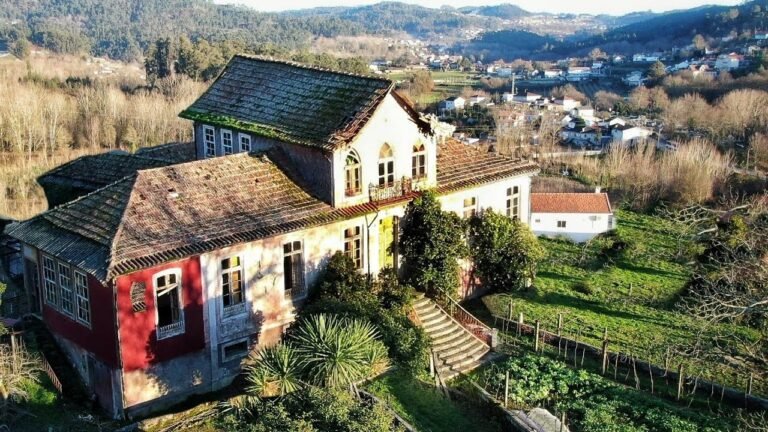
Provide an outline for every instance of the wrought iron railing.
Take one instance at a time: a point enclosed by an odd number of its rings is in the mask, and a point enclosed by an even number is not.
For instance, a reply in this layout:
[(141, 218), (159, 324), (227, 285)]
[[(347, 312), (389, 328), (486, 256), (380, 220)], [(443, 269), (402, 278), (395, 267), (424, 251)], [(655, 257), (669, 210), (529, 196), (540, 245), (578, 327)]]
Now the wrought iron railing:
[(371, 202), (382, 201), (388, 200), (405, 196), (414, 191), (413, 179), (404, 176), (403, 178), (388, 184), (380, 185), (369, 184), (369, 197)]
[(481, 321), (465, 309), (457, 302), (449, 296), (445, 296), (447, 303), (447, 308), (444, 308), (449, 315), (458, 322), (466, 329), (478, 338), (484, 342), (490, 347), (492, 346), (492, 329), (486, 325)]
[(157, 339), (162, 339), (178, 335), (184, 333), (184, 329), (185, 329), (183, 320), (180, 320), (174, 323), (162, 326), (157, 326)]

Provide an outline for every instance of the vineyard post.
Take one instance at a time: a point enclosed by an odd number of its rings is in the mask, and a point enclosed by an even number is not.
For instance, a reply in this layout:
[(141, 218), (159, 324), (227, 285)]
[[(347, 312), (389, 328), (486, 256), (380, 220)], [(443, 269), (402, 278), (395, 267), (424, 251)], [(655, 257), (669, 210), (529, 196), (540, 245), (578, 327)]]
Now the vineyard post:
[(562, 313), (558, 313), (557, 335), (560, 338), (562, 334), (563, 321), (563, 317)]
[(653, 370), (653, 366), (649, 356), (648, 361), (648, 367), (650, 379), (650, 389), (652, 395), (654, 392), (654, 383)]
[(514, 300), (510, 299), (509, 304), (508, 314), (508, 318), (510, 321), (513, 320), (514, 315), (513, 314), (514, 307), (513, 305), (513, 301)]
[(682, 363), (681, 362), (678, 368), (678, 378), (677, 391), (676, 400), (680, 400), (682, 394), (684, 381), (684, 375), (683, 377), (684, 368)]
[(561, 415), (560, 424), (560, 432), (564, 432), (565, 428), (566, 413), (564, 411)]
[(632, 297), (633, 285), (632, 281), (631, 283), (630, 281), (629, 288), (629, 297)]
[(539, 349), (539, 345), (540, 325), (540, 321), (536, 319), (535, 324), (535, 333), (534, 348), (534, 352), (538, 353)]
[(605, 376), (608, 362), (608, 331), (605, 327), (602, 348), (602, 355), (601, 374)]
[(509, 370), (506, 371), (505, 382), (504, 405), (505, 409), (508, 407), (509, 385)]
[(746, 395), (750, 395), (752, 394), (753, 386), (753, 375), (754, 374), (750, 373), (748, 381), (747, 391)]
[(518, 337), (519, 336), (521, 336), (522, 332), (522, 326), (524, 322), (524, 317), (523, 312), (520, 312), (519, 315), (517, 330)]

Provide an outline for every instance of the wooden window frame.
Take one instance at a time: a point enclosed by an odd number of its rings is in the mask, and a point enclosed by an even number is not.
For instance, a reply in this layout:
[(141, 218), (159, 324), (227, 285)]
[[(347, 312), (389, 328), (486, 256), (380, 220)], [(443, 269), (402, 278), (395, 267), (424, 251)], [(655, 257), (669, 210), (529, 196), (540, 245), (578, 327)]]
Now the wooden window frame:
[(357, 270), (364, 268), (363, 239), (363, 231), (361, 225), (356, 225), (345, 229), (343, 232), (344, 248), (344, 254), (352, 260)]
[(520, 190), (519, 186), (512, 186), (507, 189), (507, 201), (506, 205), (507, 209), (507, 216), (513, 219), (520, 220)]
[[(46, 304), (57, 310), (59, 306), (58, 273), (57, 262), (51, 257), (43, 254), (42, 259), (43, 263), (42, 267), (43, 275), (44, 299)], [(52, 272), (52, 278), (49, 278), (47, 271)], [(46, 268), (49, 262), (53, 267), (51, 268)]]
[[(66, 315), (75, 318), (75, 301), (73, 289), (73, 277), (71, 268), (68, 264), (61, 262), (57, 263), (58, 274), (60, 306), (60, 311)], [(69, 307), (66, 306), (68, 301)]]
[(473, 197), (468, 197), (463, 199), (463, 218), (468, 219), (476, 215), (477, 215), (477, 201), (478, 201), (476, 196), (471, 196)]
[(557, 223), (557, 228), (559, 229), (563, 229), (567, 228), (567, 221), (562, 220), (558, 220)]
[[(234, 255), (229, 257), (219, 260), (219, 279), (221, 291), (221, 297), (223, 316), (228, 317), (244, 314), (247, 309), (246, 292), (245, 288), (243, 266), (241, 256)], [(238, 274), (238, 280), (240, 301), (227, 305), (225, 301), (226, 297), (233, 298), (232, 284), (233, 275)], [(231, 266), (232, 259), (237, 259), (237, 266)], [(230, 285), (229, 294), (225, 294), (225, 286)], [(225, 269), (223, 263), (229, 260), (230, 266)], [(225, 282), (225, 276), (228, 276), (228, 282)]]
[[(395, 181), (395, 169), (394, 162), (395, 164), (394, 152), (389, 144), (386, 143), (381, 146), (378, 163), (378, 186), (383, 187), (390, 187), (394, 185)], [(388, 154), (384, 155), (385, 148)]]
[[(253, 147), (252, 146), (252, 139), (250, 135), (240, 133), (238, 136), (239, 136), (239, 140), (240, 150), (242, 152), (251, 152)], [(245, 143), (246, 139), (247, 141), (247, 146)]]
[[(220, 344), (220, 350), (221, 362), (225, 363), (236, 360), (242, 359), (248, 356), (251, 348), (251, 344), (248, 338), (242, 339), (224, 343)], [(245, 351), (240, 352), (234, 355), (228, 356), (227, 357), (226, 352), (227, 348), (243, 344), (244, 342), (246, 347)]]
[(73, 273), (74, 276), (75, 298), (76, 305), (75, 306), (76, 311), (75, 315), (78, 322), (90, 328), (91, 324), (90, 291), (89, 293), (88, 278), (85, 273), (75, 270)]
[(413, 147), (412, 166), (412, 178), (416, 180), (423, 179), (427, 177), (427, 157), (426, 148), (424, 144), (420, 142)]
[[(362, 192), (362, 167), (359, 155), (355, 151), (350, 151), (345, 158), (344, 173), (345, 171), (345, 195), (349, 197), (360, 195)], [(350, 163), (350, 158), (354, 159), (354, 163)]]
[[(215, 128), (211, 126), (203, 125), (202, 128), (203, 133), (204, 155), (205, 159), (206, 158), (216, 157), (216, 137)], [(210, 136), (213, 140), (209, 140), (208, 132), (210, 132)]]
[[(222, 147), (222, 151), (223, 155), (230, 155), (234, 153), (234, 135), (232, 131), (227, 129), (221, 129), (220, 131)], [(224, 137), (228, 134), (228, 138)]]
[[(184, 314), (182, 272), (180, 268), (173, 268), (157, 273), (153, 275), (153, 292), (154, 300), (155, 320), (156, 336), (157, 340), (168, 339), (185, 333), (185, 319)], [(161, 327), (159, 323), (158, 292), (158, 281), (160, 278), (172, 275), (176, 275), (176, 287), (170, 289), (176, 289), (178, 298), (179, 318), (176, 322)]]
[[(294, 240), (283, 244), (283, 252), (284, 294), (286, 299), (298, 300), (306, 298), (308, 293), (306, 282), (304, 249), (302, 240)], [(294, 275), (293, 267), (297, 265), (294, 259), (298, 259), (298, 278), (291, 276), (290, 279), (291, 284), (289, 287), (288, 266), (290, 266), (290, 274)], [(290, 264), (286, 261), (290, 259)]]

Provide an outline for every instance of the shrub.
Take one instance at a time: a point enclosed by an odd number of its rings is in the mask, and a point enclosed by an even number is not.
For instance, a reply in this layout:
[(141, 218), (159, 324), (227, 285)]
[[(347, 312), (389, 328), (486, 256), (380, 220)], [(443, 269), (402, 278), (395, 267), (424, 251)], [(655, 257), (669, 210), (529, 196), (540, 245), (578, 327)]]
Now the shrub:
[(594, 295), (598, 290), (594, 286), (589, 280), (583, 280), (581, 281), (573, 282), (572, 289), (580, 293), (588, 295)]

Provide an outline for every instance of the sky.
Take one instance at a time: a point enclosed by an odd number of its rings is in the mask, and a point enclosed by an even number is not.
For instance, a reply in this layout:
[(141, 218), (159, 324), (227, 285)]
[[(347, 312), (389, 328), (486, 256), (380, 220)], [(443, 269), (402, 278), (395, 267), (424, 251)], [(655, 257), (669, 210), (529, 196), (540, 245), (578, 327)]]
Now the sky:
[[(658, 12), (679, 9), (684, 9), (709, 4), (734, 5), (740, 3), (740, 0), (596, 0), (575, 1), (571, 0), (550, 0), (546, 1), (538, 0), (490, 1), (454, 0), (398, 0), (400, 1), (435, 8), (445, 5), (456, 7), (464, 6), (489, 5), (504, 3), (511, 3), (531, 12), (559, 12), (622, 15), (630, 12), (651, 10)], [(377, 3), (382, 0), (283, 0), (279, 1), (261, 0), (215, 0), (216, 3), (226, 3), (243, 4), (261, 11), (277, 11), (295, 9), (303, 9), (324, 6), (353, 6)]]

